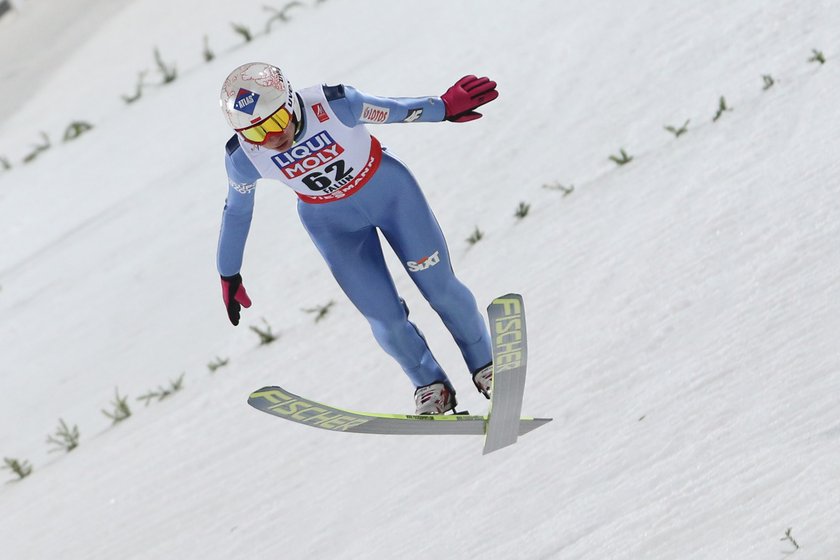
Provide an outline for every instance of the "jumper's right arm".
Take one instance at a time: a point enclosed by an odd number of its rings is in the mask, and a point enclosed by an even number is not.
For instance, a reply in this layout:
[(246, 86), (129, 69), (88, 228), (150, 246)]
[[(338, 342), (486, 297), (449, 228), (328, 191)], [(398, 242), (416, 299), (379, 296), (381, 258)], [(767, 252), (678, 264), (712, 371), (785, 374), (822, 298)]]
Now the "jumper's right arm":
[(229, 183), (228, 194), (223, 212), (217, 250), (217, 269), (221, 277), (224, 301), (231, 324), (238, 325), (240, 316), (240, 306), (250, 307), (251, 303), (243, 286), (240, 272), (242, 265), (245, 246), (250, 228), (253, 213), (256, 181), (259, 177), (258, 173), (239, 148), (235, 136), (228, 145), (225, 163)]
[(241, 182), (241, 178), (235, 177), (235, 172), (231, 174), (231, 165), (228, 157), (226, 164), (228, 171), (229, 183), (228, 192), (222, 216), (217, 252), (217, 270), (221, 276), (232, 276), (240, 272), (242, 265), (245, 245), (250, 228), (254, 207), (255, 195), (253, 182)]
[(221, 223), (217, 251), (217, 270), (221, 276), (232, 276), (240, 272), (242, 265), (245, 246), (251, 223), (254, 200), (254, 194), (244, 195), (237, 192), (234, 188), (230, 187), (224, 208)]

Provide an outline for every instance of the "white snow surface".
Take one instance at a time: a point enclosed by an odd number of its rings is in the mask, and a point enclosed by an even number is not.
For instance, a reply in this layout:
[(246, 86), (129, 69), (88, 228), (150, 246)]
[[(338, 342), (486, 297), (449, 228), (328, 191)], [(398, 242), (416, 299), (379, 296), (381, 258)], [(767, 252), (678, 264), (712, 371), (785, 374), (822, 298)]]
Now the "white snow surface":
[[(7, 469), (0, 490), (0, 557), (30, 559), (462, 558), (501, 559), (840, 559), (840, 135), (840, 43), (840, 4), (833, 0), (709, 0), (702, 2), (575, 0), (554, 2), (327, 0), (305, 2), (265, 34), (265, 2), (204, 2), (197, 0), (29, 0), (0, 20), (0, 153), (13, 167), (0, 173), (0, 456), (30, 461), (35, 471), (20, 481)], [(228, 70), (251, 59), (275, 62), (297, 86), (343, 82), (382, 96), (438, 95), (464, 74), (491, 75), (502, 94), (475, 122), (370, 127), (415, 172), (447, 235), (457, 273), (483, 305), (504, 292), (523, 293), (528, 315), (530, 360), (523, 413), (556, 419), (503, 451), (482, 457), (482, 438), (369, 436), (316, 430), (270, 417), (246, 405), (248, 393), (271, 383), (336, 406), (382, 412), (413, 411), (412, 388), (399, 368), (375, 343), (366, 322), (344, 297), (297, 220), (293, 192), (280, 184), (261, 183), (242, 276), (255, 304), (234, 329), (225, 316), (215, 264), (217, 233), (226, 190), (222, 148), (229, 136), (216, 97)], [(455, 344), (390, 251), (388, 263), (415, 320), (458, 388), (463, 408), (482, 414), (488, 405), (473, 389)], [(61, 418), (81, 431), (81, 444), (70, 453), (50, 453), (46, 440)], [(105, 416), (117, 391), (128, 396), (134, 415), (115, 426)], [(146, 406), (137, 398), (183, 375), (183, 390)], [(162, 87), (153, 56), (155, 48), (180, 71), (177, 81)], [(71, 143), (60, 141), (66, 126), (79, 119), (95, 127)], [(264, 347), (249, 328), (265, 320), (281, 338)], [(26, 165), (22, 163), (43, 130), (54, 146)], [(149, 86), (136, 104), (124, 104), (144, 69)], [(233, 22), (261, 32), (248, 44), (232, 30)], [(301, 310), (337, 302), (323, 322)], [(621, 168), (607, 158), (624, 148), (635, 160)], [(688, 132), (677, 139), (663, 128), (688, 121)], [(206, 64), (201, 55), (205, 35), (217, 58)], [(712, 122), (721, 95), (732, 110)], [(219, 356), (230, 364), (211, 374), (206, 365)], [(472, 247), (465, 240), (478, 226), (486, 236)], [(524, 220), (513, 217), (520, 201), (532, 205)], [(809, 62), (814, 48), (825, 52), (826, 64)], [(575, 185), (570, 196), (542, 186)], [(776, 85), (764, 91), (762, 75), (772, 75)]]

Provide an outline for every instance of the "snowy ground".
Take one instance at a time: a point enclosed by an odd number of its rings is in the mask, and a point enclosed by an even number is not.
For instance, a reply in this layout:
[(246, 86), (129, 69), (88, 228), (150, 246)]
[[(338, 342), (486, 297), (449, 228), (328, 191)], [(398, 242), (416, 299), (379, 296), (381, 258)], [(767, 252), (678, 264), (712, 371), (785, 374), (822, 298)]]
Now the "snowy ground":
[[(840, 86), (840, 5), (833, 1), (565, 2), (412, 2), (310, 0), (246, 45), (230, 26), (237, 22), (261, 33), (271, 14), (258, 2), (216, 3), (193, 0), (29, 0), (0, 20), (0, 156), (12, 166), (0, 174), (0, 455), (31, 462), (31, 476), (0, 486), (0, 549), (3, 559), (312, 558), (653, 559), (840, 559), (840, 251), (840, 177), (837, 91)], [(510, 290), (524, 294), (529, 318), (530, 362), (524, 413), (556, 419), (509, 449), (482, 457), (480, 438), (384, 437), (329, 433), (282, 422), (247, 407), (247, 393), (269, 383), (349, 409), (411, 411), (413, 390), (338, 289), (297, 221), (292, 192), (278, 184), (261, 184), (243, 275), (254, 303), (237, 330), (226, 321), (214, 264), (216, 237), (226, 186), (221, 156), (227, 132), (216, 101), (220, 83), (232, 67), (255, 58), (282, 65), (296, 86), (341, 81), (381, 95), (437, 95), (467, 72), (490, 75), (502, 93), (477, 123), (379, 126), (374, 133), (413, 168), (449, 238), (457, 272), (483, 302)], [(437, 356), (456, 382), (465, 408), (481, 413), (487, 405), (472, 389), (455, 345), (393, 257), (388, 257), (399, 287)], [(158, 84), (154, 48), (180, 71), (175, 83), (148, 86), (139, 102), (126, 104), (143, 69), (149, 84)], [(47, 452), (60, 417), (81, 430), (81, 444), (69, 454)], [(133, 417), (113, 427), (105, 416), (116, 391), (129, 396)], [(137, 398), (183, 375), (184, 389), (146, 407)], [(263, 348), (248, 327), (265, 319), (281, 339)], [(95, 128), (73, 142), (60, 142), (67, 125), (81, 119)], [(337, 302), (323, 322), (301, 310)], [(24, 164), (45, 131), (53, 147)], [(623, 148), (634, 160), (621, 168), (607, 158)], [(688, 121), (688, 132), (677, 139), (663, 128)], [(206, 365), (219, 356), (231, 364), (211, 374)], [(732, 109), (712, 123), (721, 95)], [(478, 226), (486, 236), (473, 247), (465, 241)], [(531, 204), (525, 219), (513, 217), (519, 202)], [(204, 35), (217, 58), (203, 62)], [(560, 182), (572, 193), (542, 188)], [(808, 61), (820, 49), (826, 64)]]

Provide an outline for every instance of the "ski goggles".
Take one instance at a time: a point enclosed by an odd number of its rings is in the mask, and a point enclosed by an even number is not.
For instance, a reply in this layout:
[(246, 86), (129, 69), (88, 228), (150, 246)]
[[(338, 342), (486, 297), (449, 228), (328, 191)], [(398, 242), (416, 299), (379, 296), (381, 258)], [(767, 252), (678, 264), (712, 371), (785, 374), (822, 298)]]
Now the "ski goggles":
[(257, 144), (262, 144), (271, 133), (281, 133), (289, 127), (292, 115), (290, 111), (285, 107), (281, 107), (280, 109), (258, 124), (238, 131), (247, 141)]

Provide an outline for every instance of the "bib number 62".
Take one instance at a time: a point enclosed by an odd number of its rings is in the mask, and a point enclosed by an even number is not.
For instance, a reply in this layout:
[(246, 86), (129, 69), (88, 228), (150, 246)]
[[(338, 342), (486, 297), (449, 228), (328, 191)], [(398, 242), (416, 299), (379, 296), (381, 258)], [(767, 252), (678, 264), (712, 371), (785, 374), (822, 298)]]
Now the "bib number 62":
[(312, 191), (331, 192), (341, 187), (352, 174), (353, 168), (345, 168), (345, 164), (344, 160), (337, 160), (324, 167), (324, 173), (317, 171), (308, 174), (301, 178), (302, 182)]

